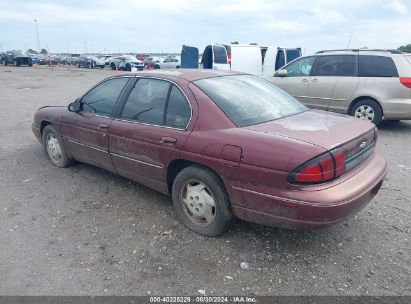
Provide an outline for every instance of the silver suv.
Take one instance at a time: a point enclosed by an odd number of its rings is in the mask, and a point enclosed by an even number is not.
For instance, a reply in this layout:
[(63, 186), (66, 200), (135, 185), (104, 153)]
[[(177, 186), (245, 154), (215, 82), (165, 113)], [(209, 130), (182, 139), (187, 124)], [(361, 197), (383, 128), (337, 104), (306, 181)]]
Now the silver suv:
[(311, 56), (300, 57), (276, 72), (274, 77), (266, 78), (308, 106), (347, 114), (370, 121), (377, 125), (383, 120), (411, 120), (411, 62), (406, 55), (396, 50), (359, 50), (351, 49), (345, 50), (321, 51)]

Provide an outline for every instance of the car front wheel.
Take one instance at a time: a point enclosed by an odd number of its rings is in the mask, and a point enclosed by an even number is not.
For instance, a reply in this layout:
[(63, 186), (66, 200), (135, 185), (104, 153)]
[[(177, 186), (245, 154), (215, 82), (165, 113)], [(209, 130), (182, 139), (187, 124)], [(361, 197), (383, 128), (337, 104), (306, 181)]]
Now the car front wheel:
[(377, 125), (382, 121), (382, 111), (378, 103), (373, 100), (369, 99), (363, 99), (358, 102), (353, 106), (351, 110), (350, 115), (354, 116), (354, 117), (369, 121)]
[(52, 125), (47, 125), (44, 129), (42, 134), (43, 146), (46, 153), (53, 164), (58, 167), (66, 167), (70, 166), (73, 162), (73, 160), (69, 158), (65, 150), (60, 137), (57, 132)]
[(230, 206), (230, 202), (224, 186), (221, 180), (215, 173), (208, 169), (195, 165), (183, 169), (175, 178), (172, 189), (172, 198), (176, 214), (179, 219), (186, 227), (195, 232), (207, 236), (216, 236), (220, 235), (228, 230), (233, 220)]

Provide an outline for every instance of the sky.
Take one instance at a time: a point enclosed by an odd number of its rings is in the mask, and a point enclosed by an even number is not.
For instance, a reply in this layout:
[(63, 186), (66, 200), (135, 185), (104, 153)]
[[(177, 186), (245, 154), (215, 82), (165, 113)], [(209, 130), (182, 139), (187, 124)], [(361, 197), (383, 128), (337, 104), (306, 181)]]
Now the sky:
[(411, 43), (411, 0), (313, 0), (307, 1), (297, 0), (128, 0), (48, 1), (0, 0), (0, 51), (15, 49), (37, 49), (35, 25), (34, 19), (38, 19), (38, 25), (41, 48), (47, 48), (51, 53), (66, 52), (73, 53), (92, 52), (109, 53), (132, 52), (180, 52), (182, 44), (200, 47), (200, 53), (207, 44), (237, 41), (241, 43), (256, 43), (267, 46), (302, 47), (304, 56), (323, 49), (358, 48), (362, 47), (375, 48), (394, 48)]

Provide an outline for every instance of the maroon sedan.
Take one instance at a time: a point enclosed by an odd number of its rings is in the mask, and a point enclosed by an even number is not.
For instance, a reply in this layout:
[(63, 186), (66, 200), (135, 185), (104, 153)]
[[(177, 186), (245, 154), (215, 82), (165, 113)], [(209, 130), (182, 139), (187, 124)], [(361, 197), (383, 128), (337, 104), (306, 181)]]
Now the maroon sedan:
[(308, 109), (289, 95), (263, 79), (252, 75), (213, 71), (179, 70), (149, 73), (128, 74), (105, 79), (67, 107), (43, 107), (36, 112), (32, 129), (54, 165), (61, 167), (69, 166), (75, 160), (100, 167), (172, 196), (176, 214), (183, 224), (197, 233), (212, 236), (225, 232), (235, 217), (252, 222), (292, 229), (309, 229), (322, 227), (342, 220), (362, 209), (378, 192), (386, 173), (386, 161), (375, 152), (377, 133), (373, 124), (348, 116)]

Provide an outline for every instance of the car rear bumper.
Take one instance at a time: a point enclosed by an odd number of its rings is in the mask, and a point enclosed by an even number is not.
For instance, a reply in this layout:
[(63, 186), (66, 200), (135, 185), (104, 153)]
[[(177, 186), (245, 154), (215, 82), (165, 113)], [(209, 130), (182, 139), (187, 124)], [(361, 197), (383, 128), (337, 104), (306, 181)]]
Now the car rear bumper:
[[(409, 99), (397, 99), (385, 100), (383, 104), (383, 109), (384, 119), (390, 120), (411, 120), (411, 98)], [(411, 88), (410, 90), (410, 97), (411, 95)]]
[(381, 186), (387, 171), (387, 164), (385, 159), (378, 155), (374, 154), (358, 172), (341, 182), (330, 187), (319, 190), (297, 191), (290, 191), (288, 197), (278, 195), (278, 192), (266, 193), (233, 186), (231, 190), (233, 197), (241, 199), (232, 202), (232, 210), (235, 216), (244, 220), (261, 224), (289, 229), (301, 230), (308, 229), (315, 229), (324, 227), (340, 221), (358, 212), (367, 205), (370, 200), (377, 194)]

